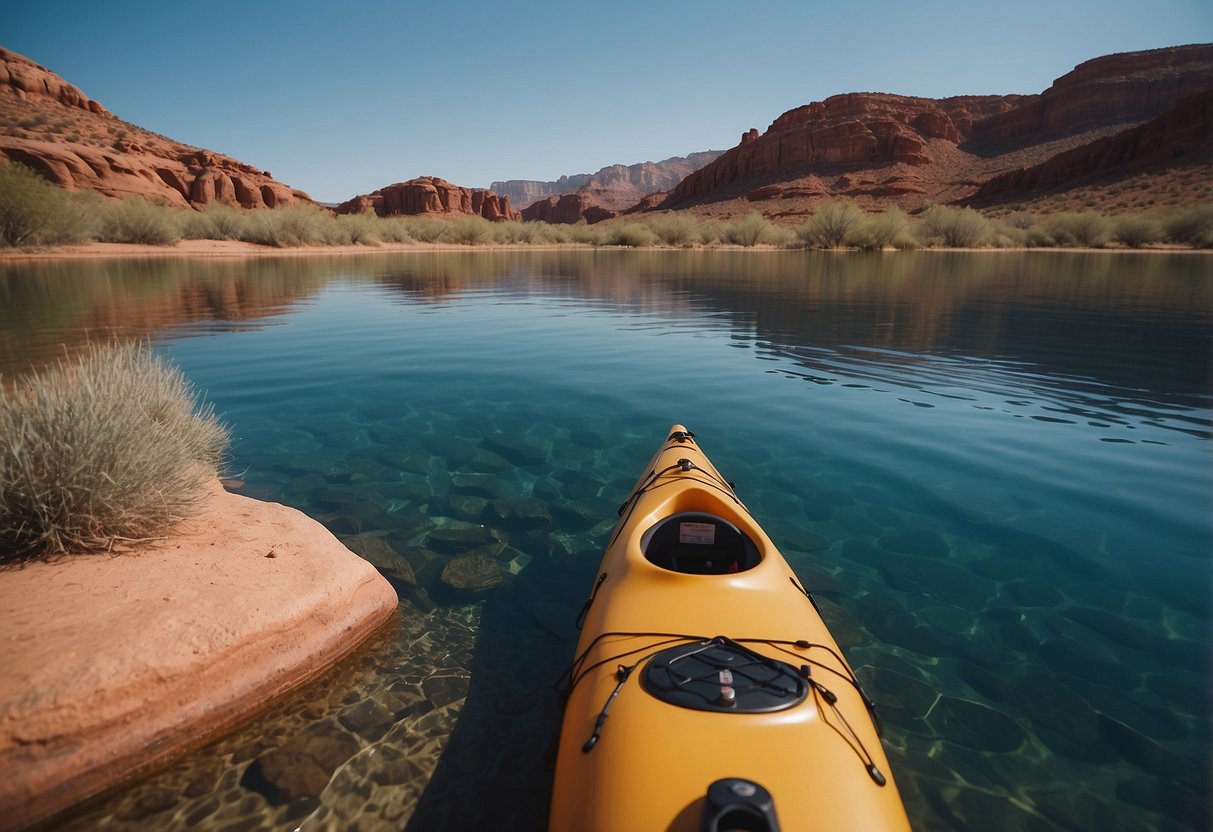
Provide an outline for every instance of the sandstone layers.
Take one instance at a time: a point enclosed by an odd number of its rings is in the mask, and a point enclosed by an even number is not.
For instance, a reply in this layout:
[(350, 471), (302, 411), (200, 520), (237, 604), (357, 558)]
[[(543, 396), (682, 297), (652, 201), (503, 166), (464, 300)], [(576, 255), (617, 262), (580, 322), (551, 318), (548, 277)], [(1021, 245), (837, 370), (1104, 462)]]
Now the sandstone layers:
[(29, 166), (51, 182), (71, 190), (92, 190), (115, 199), (131, 196), (162, 200), (178, 207), (201, 206), (216, 202), (248, 208), (275, 207), (311, 201), (306, 194), (275, 180), (270, 173), (220, 154), (176, 142), (119, 119), (76, 87), (27, 58), (0, 47), (0, 157)]
[[(1206, 44), (1107, 56), (1081, 64), (1039, 95), (961, 96), (937, 100), (879, 93), (853, 93), (835, 96), (785, 112), (761, 134), (754, 128), (743, 134), (738, 145), (684, 180), (660, 200), (649, 200), (655, 208), (670, 209), (725, 203), (768, 203), (757, 207), (771, 217), (806, 215), (815, 201), (836, 196), (854, 197), (871, 208), (893, 203), (914, 211), (931, 202), (966, 202), (977, 196), (1030, 197), (1041, 187), (1057, 187), (1106, 170), (1101, 159), (1114, 166), (1136, 163), (1136, 148), (1142, 147), (1141, 165), (1178, 159), (1208, 165), (1193, 118), (1187, 98), (1213, 88), (1213, 45)], [(1079, 153), (1079, 149), (1127, 132), (1180, 107), (1187, 108), (1159, 122), (1150, 141), (1143, 144), (1126, 135), (1119, 144), (1127, 153), (1108, 153), (1106, 146)], [(1083, 155), (1091, 164), (1074, 165), (1062, 157), (1051, 175), (1022, 175), (1068, 152)], [(1001, 182), (982, 193), (983, 185), (996, 178)], [(1157, 132), (1179, 129), (1169, 136)]]
[(174, 537), (152, 549), (131, 554), (76, 556), (0, 572), (0, 667), (0, 811), (0, 826), (16, 828), (38, 821), (145, 768), (199, 744), (264, 707), (273, 698), (325, 671), (389, 619), (398, 606), (395, 592), (371, 565), (349, 551), (319, 524), (296, 510), (223, 492), (216, 481), (209, 509)]
[(612, 217), (635, 204), (648, 194), (669, 190), (687, 176), (720, 156), (723, 151), (702, 151), (683, 157), (672, 157), (659, 162), (646, 162), (630, 165), (617, 164), (604, 167), (595, 173), (563, 176), (553, 181), (515, 180), (492, 182), (491, 189), (510, 198), (521, 211), (524, 219), (568, 223), (586, 219), (591, 223)]
[(454, 217), (465, 216), (481, 216), (492, 221), (519, 220), (519, 214), (511, 208), (508, 196), (504, 197), (489, 190), (464, 188), (437, 177), (421, 177), (390, 185), (366, 195), (358, 196), (339, 205), (336, 210), (340, 214), (354, 214), (372, 211), (380, 217), (397, 216), (430, 215)]

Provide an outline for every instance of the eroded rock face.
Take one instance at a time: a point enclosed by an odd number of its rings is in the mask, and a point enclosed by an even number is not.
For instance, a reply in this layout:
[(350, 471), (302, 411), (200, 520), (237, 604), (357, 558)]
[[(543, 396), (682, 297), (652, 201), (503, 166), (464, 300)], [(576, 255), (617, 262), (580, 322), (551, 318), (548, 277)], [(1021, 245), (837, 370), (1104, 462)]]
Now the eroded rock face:
[(91, 190), (112, 198), (134, 196), (160, 200), (179, 207), (201, 206), (214, 202), (249, 208), (270, 207), (312, 202), (306, 194), (275, 180), (270, 173), (220, 154), (175, 142), (124, 121), (53, 72), (12, 51), (0, 48), (0, 158), (25, 164), (56, 185), (72, 190)]
[(518, 220), (521, 216), (510, 207), (509, 197), (503, 197), (489, 190), (464, 188), (437, 177), (427, 176), (389, 185), (370, 194), (358, 196), (339, 205), (336, 210), (340, 214), (364, 213), (370, 211), (381, 217), (426, 215), (456, 217), (461, 216), (480, 216), (493, 221)]
[[(911, 211), (931, 202), (963, 202), (981, 194), (1054, 186), (1112, 165), (1123, 165), (1129, 156), (1144, 155), (1132, 144), (1146, 140), (1151, 158), (1176, 158), (1191, 142), (1192, 111), (1160, 122), (1147, 136), (1126, 135), (1118, 141), (1094, 145), (1171, 111), (1181, 101), (1213, 88), (1213, 45), (1205, 44), (1107, 56), (1083, 63), (1039, 95), (962, 96), (936, 100), (878, 93), (849, 93), (784, 112), (763, 134), (753, 128), (742, 135), (738, 145), (685, 179), (666, 196), (629, 210), (668, 209), (729, 200), (763, 203), (762, 212), (772, 217), (806, 215), (816, 200), (840, 196), (856, 197), (871, 208), (894, 201)], [(991, 191), (982, 187), (989, 181), (1003, 178)]]
[(793, 109), (776, 119), (764, 134), (753, 128), (742, 135), (740, 144), (709, 165), (685, 178), (664, 201), (663, 208), (711, 195), (745, 180), (777, 176), (781, 173), (815, 166), (902, 165), (912, 168), (932, 165), (935, 160), (929, 141), (936, 138), (955, 145), (967, 138), (975, 122), (1014, 106), (1019, 97), (989, 96), (963, 97), (939, 100), (875, 93), (849, 93)]
[(583, 220), (591, 224), (615, 217), (619, 213), (606, 208), (597, 203), (593, 198), (581, 193), (571, 193), (557, 196), (549, 196), (530, 205), (521, 212), (522, 219), (529, 221), (542, 221), (550, 223), (575, 224)]
[(657, 162), (646, 162), (629, 165), (617, 164), (604, 167), (595, 173), (564, 176), (552, 181), (520, 180), (499, 181), (491, 184), (491, 190), (508, 197), (521, 210), (550, 197), (583, 191), (594, 196), (598, 204), (607, 209), (618, 210), (634, 204), (641, 198), (649, 194), (670, 189), (691, 173), (719, 157), (723, 151), (710, 150), (688, 154), (684, 157), (673, 157)]
[(1007, 172), (985, 182), (973, 197), (975, 201), (1014, 197), (1067, 186), (1090, 177), (1112, 173), (1130, 174), (1152, 165), (1193, 162), (1207, 164), (1213, 161), (1213, 90), (1184, 98), (1179, 104), (1147, 123), (1059, 154), (1040, 164)]

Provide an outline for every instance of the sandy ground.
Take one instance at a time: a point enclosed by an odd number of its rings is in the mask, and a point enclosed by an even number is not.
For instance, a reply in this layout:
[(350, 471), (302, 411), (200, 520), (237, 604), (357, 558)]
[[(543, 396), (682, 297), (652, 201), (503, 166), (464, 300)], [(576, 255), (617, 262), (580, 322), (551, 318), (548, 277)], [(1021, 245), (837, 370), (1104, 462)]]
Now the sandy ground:
[(322, 673), (377, 630), (397, 609), (396, 593), (372, 566), (350, 552), (322, 526), (294, 509), (225, 492), (216, 481), (206, 514), (187, 523), (174, 537), (142, 551), (118, 555), (77, 555), (0, 572), (0, 828), (18, 828), (47, 817), (140, 771), (195, 747), (266, 707), (270, 700)]

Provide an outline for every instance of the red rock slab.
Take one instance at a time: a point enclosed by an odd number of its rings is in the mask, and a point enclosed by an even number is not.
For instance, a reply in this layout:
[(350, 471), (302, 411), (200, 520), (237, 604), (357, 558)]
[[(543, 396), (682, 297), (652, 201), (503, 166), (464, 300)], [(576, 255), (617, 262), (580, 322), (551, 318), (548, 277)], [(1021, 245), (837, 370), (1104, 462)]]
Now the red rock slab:
[(0, 828), (19, 828), (37, 822), (132, 775), (197, 746), (264, 708), (270, 700), (319, 675), (355, 648), (393, 615), (398, 603), (394, 590), (372, 566), (348, 550), (321, 525), (291, 508), (224, 492), (217, 481), (206, 513), (188, 522), (174, 537), (138, 552), (118, 555), (77, 555), (0, 572), (0, 773)]

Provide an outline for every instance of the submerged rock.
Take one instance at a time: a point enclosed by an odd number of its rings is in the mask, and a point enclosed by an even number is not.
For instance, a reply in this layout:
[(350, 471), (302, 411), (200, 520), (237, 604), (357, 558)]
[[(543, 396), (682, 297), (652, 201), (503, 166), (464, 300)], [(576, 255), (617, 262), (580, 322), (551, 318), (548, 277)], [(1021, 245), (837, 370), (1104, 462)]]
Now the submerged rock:
[(481, 594), (501, 584), (505, 578), (500, 567), (494, 558), (484, 554), (475, 554), (456, 558), (448, 563), (441, 573), (441, 583), (460, 596), (473, 596)]
[(294, 737), (281, 747), (264, 752), (249, 766), (241, 782), (246, 787), (263, 795), (271, 803), (277, 805), (302, 797), (319, 796), (329, 782), (335, 770), (360, 751), (361, 747), (355, 736), (333, 725), (323, 725)]

